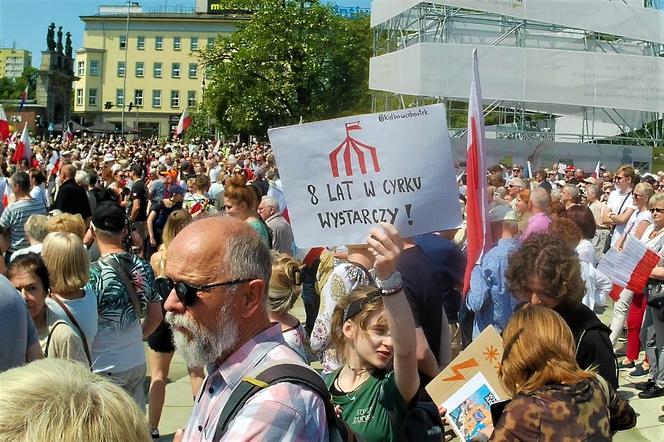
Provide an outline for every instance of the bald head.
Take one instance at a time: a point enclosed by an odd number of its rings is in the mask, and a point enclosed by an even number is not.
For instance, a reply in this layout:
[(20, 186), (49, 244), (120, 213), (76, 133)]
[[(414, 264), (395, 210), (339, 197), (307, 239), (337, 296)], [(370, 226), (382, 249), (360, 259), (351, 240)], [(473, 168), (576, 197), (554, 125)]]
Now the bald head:
[(67, 180), (75, 178), (76, 170), (76, 168), (71, 164), (67, 164), (62, 167), (60, 172), (62, 180)]

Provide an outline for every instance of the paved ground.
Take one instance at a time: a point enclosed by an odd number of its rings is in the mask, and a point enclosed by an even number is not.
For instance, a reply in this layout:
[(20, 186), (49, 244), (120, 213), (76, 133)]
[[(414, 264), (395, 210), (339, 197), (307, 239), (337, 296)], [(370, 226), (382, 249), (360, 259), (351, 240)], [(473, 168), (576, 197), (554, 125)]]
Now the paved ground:
[[(171, 365), (170, 376), (170, 382), (167, 386), (167, 393), (160, 426), (162, 437), (159, 441), (171, 441), (175, 430), (184, 426), (189, 416), (192, 405), (191, 389), (186, 368), (181, 357), (176, 353)], [(626, 372), (621, 372), (621, 387), (620, 392), (623, 397), (629, 400), (639, 416), (636, 429), (619, 433), (613, 439), (618, 442), (647, 441), (657, 442), (664, 441), (664, 424), (660, 424), (657, 419), (662, 412), (661, 408), (664, 404), (664, 398), (644, 400), (637, 397), (638, 391), (632, 388), (634, 382), (640, 382), (646, 380), (643, 378), (634, 380), (629, 378)], [(610, 322), (612, 311), (609, 307), (601, 316), (602, 320), (606, 323)], [(293, 312), (300, 318), (304, 317), (303, 305), (297, 304)]]

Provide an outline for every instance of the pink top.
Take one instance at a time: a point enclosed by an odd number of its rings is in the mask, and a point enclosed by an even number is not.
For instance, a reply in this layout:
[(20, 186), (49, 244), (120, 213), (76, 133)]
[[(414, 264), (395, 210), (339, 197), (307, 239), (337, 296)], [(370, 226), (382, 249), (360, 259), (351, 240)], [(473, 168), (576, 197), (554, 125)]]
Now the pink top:
[(538, 233), (547, 233), (551, 220), (549, 216), (545, 213), (538, 213), (531, 216), (528, 222), (527, 227), (522, 236), (522, 240), (527, 239), (530, 235)]

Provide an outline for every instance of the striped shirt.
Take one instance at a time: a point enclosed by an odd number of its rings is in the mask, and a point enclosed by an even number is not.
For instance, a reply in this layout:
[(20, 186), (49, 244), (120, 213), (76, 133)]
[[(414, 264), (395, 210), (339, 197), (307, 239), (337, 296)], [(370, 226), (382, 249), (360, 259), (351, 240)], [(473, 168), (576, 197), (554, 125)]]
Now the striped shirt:
[[(255, 440), (276, 441), (300, 441), (323, 442), (328, 441), (328, 434), (324, 403), (317, 394), (292, 383), (279, 383), (261, 390), (249, 399), (231, 422), (222, 440), (235, 442)], [(245, 376), (259, 372), (261, 366), (277, 360), (284, 360), (302, 364), (302, 358), (286, 344), (282, 335), (280, 324), (275, 324), (253, 338), (233, 353), (219, 366), (215, 366), (205, 380), (196, 401), (184, 435), (184, 441), (191, 442), (212, 441), (220, 415), (232, 392), (240, 383)]]
[(36, 214), (47, 215), (48, 211), (43, 202), (30, 198), (31, 199), (19, 200), (8, 205), (0, 217), (0, 227), (9, 231), (10, 241), (8, 252), (13, 253), (14, 251), (30, 246), (29, 242), (26, 237), (24, 226), (29, 216)]

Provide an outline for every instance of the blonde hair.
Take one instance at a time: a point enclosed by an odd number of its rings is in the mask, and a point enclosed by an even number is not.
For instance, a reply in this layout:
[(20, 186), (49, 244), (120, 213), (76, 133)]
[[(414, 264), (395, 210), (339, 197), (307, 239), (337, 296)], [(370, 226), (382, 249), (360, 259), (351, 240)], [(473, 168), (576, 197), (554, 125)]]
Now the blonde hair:
[(269, 285), (268, 294), (268, 310), (278, 315), (285, 314), (292, 308), (298, 297), (301, 291), (301, 281), (302, 277), (301, 273), (302, 267), (300, 263), (288, 255), (272, 252), (272, 274)]
[(80, 238), (75, 233), (61, 232), (56, 232), (48, 234), (43, 242), (42, 253), (42, 257), (48, 269), (51, 287), (52, 291), (58, 294), (64, 295), (72, 293), (82, 288), (89, 281), (89, 268), (90, 264), (87, 252)]
[[(336, 305), (332, 316), (331, 325), (331, 341), (337, 357), (341, 361), (346, 361), (349, 356), (349, 341), (344, 334), (343, 329), (345, 322), (350, 321), (357, 327), (358, 331), (364, 333), (368, 330), (369, 324), (369, 320), (374, 313), (383, 311), (383, 304), (381, 296), (372, 296), (378, 289), (374, 286), (363, 286), (355, 289), (349, 295), (342, 298)], [(350, 306), (359, 302), (361, 307), (361, 311), (351, 318), (343, 320)], [(386, 323), (386, 319), (382, 318), (379, 323)]]
[(162, 236), (163, 246), (167, 248), (170, 243), (181, 230), (193, 221), (191, 216), (187, 210), (180, 209), (171, 213), (168, 217), (163, 230)]
[(540, 305), (528, 305), (513, 314), (503, 333), (503, 355), (499, 373), (502, 382), (506, 390), (513, 396), (520, 392), (531, 392), (549, 384), (574, 383), (595, 376), (591, 370), (585, 371), (580, 368), (575, 358), (576, 346), (572, 332), (560, 315), (553, 310)]
[(48, 218), (46, 215), (34, 214), (29, 216), (25, 224), (24, 228), (26, 233), (34, 240), (41, 243), (49, 232), (47, 226)]
[(0, 374), (0, 439), (4, 442), (31, 442), (35, 441), (68, 442), (72, 441), (137, 442), (147, 442), (151, 440), (144, 416), (130, 397), (122, 388), (101, 377), (90, 372), (88, 368), (77, 362), (56, 358), (46, 358)]
[(67, 232), (75, 234), (82, 240), (86, 233), (86, 228), (84, 220), (80, 214), (61, 213), (48, 219), (46, 223), (46, 227), (49, 233), (58, 232)]

